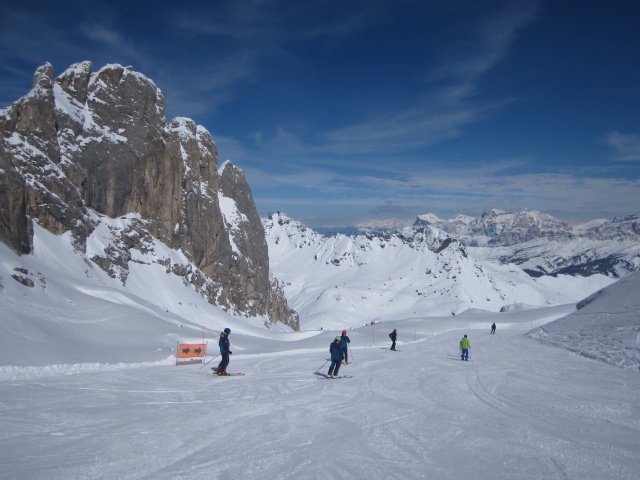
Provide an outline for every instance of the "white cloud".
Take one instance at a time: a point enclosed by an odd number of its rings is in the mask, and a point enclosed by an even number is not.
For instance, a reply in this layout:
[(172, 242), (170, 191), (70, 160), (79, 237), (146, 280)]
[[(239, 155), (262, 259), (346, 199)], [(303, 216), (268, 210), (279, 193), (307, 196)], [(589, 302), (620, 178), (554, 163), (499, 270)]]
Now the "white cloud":
[[(300, 205), (322, 205), (327, 211), (342, 208), (344, 213), (360, 212), (361, 219), (368, 218), (383, 205), (393, 205), (398, 216), (407, 217), (412, 210), (415, 215), (431, 212), (447, 218), (459, 213), (475, 216), (490, 208), (515, 211), (527, 208), (552, 213), (565, 220), (587, 220), (604, 217), (608, 218), (626, 213), (625, 209), (640, 204), (640, 181), (631, 179), (584, 177), (554, 173), (533, 174), (529, 173), (507, 175), (505, 168), (516, 163), (506, 162), (472, 170), (436, 167), (420, 172), (398, 170), (395, 175), (379, 176), (371, 172), (360, 175), (342, 175), (332, 171), (295, 169), (285, 174), (261, 173), (260, 182), (256, 171), (247, 172), (259, 209), (272, 211)], [(296, 187), (292, 189), (281, 189), (285, 185)]]
[(606, 143), (615, 151), (615, 159), (619, 161), (640, 161), (640, 135), (636, 134), (624, 134), (614, 131), (607, 134)]

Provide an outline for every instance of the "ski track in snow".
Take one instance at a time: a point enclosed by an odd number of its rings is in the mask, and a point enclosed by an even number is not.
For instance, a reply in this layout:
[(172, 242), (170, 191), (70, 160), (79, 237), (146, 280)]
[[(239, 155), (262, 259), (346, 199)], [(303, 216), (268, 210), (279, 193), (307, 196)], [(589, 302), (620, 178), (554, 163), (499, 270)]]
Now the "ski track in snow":
[[(313, 374), (327, 357), (327, 348), (284, 355), (232, 356), (229, 371), (244, 371), (246, 376), (223, 378), (212, 376), (209, 366), (155, 366), (49, 377), (34, 382), (28, 379), (0, 382), (0, 442), (2, 479), (143, 479), (244, 478), (267, 479), (421, 478), (456, 479), (462, 475), (476, 479), (635, 479), (640, 462), (640, 379), (636, 373), (531, 340), (518, 330), (503, 330), (494, 336), (478, 330), (464, 330), (471, 337), (471, 362), (460, 362), (456, 347), (462, 331), (452, 331), (414, 342), (401, 342), (402, 355), (393, 354), (377, 345), (352, 349), (352, 364), (343, 366), (340, 372), (354, 377), (319, 383)], [(328, 361), (319, 371), (327, 373)]]

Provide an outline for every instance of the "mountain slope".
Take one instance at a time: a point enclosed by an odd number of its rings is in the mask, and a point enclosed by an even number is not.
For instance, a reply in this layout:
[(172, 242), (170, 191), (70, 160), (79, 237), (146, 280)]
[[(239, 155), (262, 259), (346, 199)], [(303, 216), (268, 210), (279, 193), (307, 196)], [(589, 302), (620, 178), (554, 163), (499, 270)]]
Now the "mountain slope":
[(595, 358), (620, 367), (640, 371), (640, 299), (637, 294), (640, 290), (640, 272), (634, 272), (614, 284), (596, 292), (578, 304), (578, 310), (563, 318), (537, 328), (527, 335), (548, 344), (564, 348), (590, 358)]
[[(20, 255), (33, 253), (35, 224), (59, 236), (69, 231), (73, 248), (120, 282), (125, 290), (133, 259), (138, 255), (144, 255), (156, 240), (183, 255), (179, 262), (156, 259), (169, 271), (181, 277), (211, 303), (231, 312), (251, 317), (264, 316), (271, 322), (283, 322), (294, 328), (298, 327), (298, 316), (288, 306), (279, 284), (269, 271), (267, 247), (259, 217), (243, 172), (227, 162), (218, 168), (216, 146), (209, 132), (189, 119), (177, 118), (168, 124), (164, 116), (164, 97), (152, 80), (126, 66), (107, 65), (94, 73), (90, 62), (83, 62), (72, 66), (55, 79), (50, 63), (41, 67), (35, 72), (32, 91), (0, 113), (0, 216), (0, 239)], [(99, 235), (103, 242), (100, 252), (89, 245), (94, 235)]]
[(358, 326), (379, 321), (461, 314), (470, 309), (498, 312), (502, 309), (527, 308), (578, 302), (585, 295), (613, 282), (601, 274), (586, 278), (565, 277), (533, 279), (517, 267), (496, 265), (474, 259), (459, 241), (442, 231), (429, 226), (406, 227), (392, 234), (324, 237), (279, 212), (263, 219), (269, 250), (271, 269), (284, 283), (284, 288), (290, 303), (300, 314), (302, 329), (341, 329), (348, 326)]

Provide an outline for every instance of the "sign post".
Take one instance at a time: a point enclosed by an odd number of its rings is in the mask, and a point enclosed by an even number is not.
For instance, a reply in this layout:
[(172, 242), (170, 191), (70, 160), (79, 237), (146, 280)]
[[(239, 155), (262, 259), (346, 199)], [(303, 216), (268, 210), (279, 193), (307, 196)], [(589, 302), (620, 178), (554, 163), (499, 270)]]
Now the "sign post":
[(176, 365), (180, 365), (198, 363), (202, 363), (206, 354), (206, 350), (207, 344), (203, 342), (204, 343), (198, 344), (178, 344), (178, 348), (176, 358)]

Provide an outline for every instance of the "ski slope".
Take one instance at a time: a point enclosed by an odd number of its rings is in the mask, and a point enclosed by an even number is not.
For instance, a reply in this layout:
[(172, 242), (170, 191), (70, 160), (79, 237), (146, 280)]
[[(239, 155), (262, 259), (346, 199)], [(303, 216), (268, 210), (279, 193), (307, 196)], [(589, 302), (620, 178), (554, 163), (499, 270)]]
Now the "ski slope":
[[(474, 308), (442, 316), (402, 303), (401, 290), (385, 286), (367, 301), (368, 311), (355, 316), (338, 301), (318, 303), (317, 329), (307, 325), (299, 333), (275, 324), (268, 330), (260, 319), (233, 316), (214, 307), (163, 269), (132, 263), (126, 288), (70, 250), (68, 238), (39, 233), (36, 254), (19, 257), (0, 245), (0, 479), (59, 480), (278, 479), (577, 479), (635, 479), (640, 466), (640, 271), (591, 296), (590, 303), (577, 312), (574, 303), (558, 304), (560, 297), (584, 298), (599, 279), (557, 279), (555, 301), (543, 306), (511, 302), (502, 314)], [(352, 363), (340, 371), (353, 377), (329, 381), (313, 373), (328, 370), (328, 345), (343, 328), (350, 330)], [(227, 326), (232, 329), (230, 372), (245, 372), (244, 377), (214, 378), (208, 367), (216, 365), (216, 335)], [(177, 342), (194, 343), (203, 337), (209, 343), (210, 365), (174, 366)], [(335, 268), (298, 280), (302, 292), (336, 289)], [(471, 362), (458, 360), (458, 341), (467, 333), (471, 342)], [(389, 351), (388, 332), (398, 330), (399, 353)], [(34, 286), (26, 287), (15, 278), (28, 277)], [(487, 333), (494, 320), (498, 334)]]
[[(410, 319), (350, 330), (352, 363), (340, 371), (354, 377), (329, 381), (313, 373), (319, 369), (326, 374), (329, 343), (336, 332), (325, 332), (293, 342), (231, 334), (232, 352), (229, 371), (243, 371), (245, 376), (223, 378), (210, 375), (209, 365), (133, 364), (78, 373), (71, 369), (0, 368), (0, 478), (5, 479), (238, 479), (460, 479), (636, 479), (640, 461), (640, 377), (637, 371), (621, 368), (531, 339), (525, 333), (573, 311), (573, 305), (499, 314), (479, 313), (456, 318)], [(470, 362), (460, 362), (457, 344), (465, 332), (471, 340)], [(400, 352), (389, 352), (388, 332), (397, 328)], [(490, 336), (488, 325), (495, 319), (498, 333)]]

